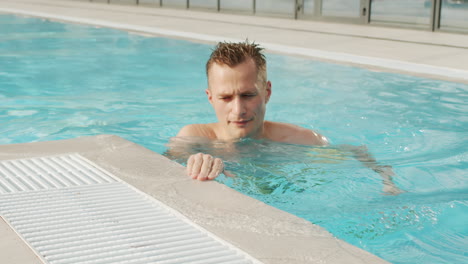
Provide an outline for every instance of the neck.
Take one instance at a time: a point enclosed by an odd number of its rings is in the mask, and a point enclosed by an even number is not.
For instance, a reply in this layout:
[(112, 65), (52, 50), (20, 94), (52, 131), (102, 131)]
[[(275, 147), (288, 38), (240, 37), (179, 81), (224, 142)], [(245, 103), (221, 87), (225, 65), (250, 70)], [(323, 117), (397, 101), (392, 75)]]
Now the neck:
[(216, 136), (216, 139), (224, 141), (236, 141), (242, 139), (248, 138), (257, 139), (262, 139), (267, 138), (267, 133), (265, 127), (267, 122), (263, 121), (261, 126), (260, 126), (254, 131), (250, 134), (243, 136), (235, 136), (231, 135), (227, 129), (224, 129), (218, 122), (214, 127), (214, 132)]

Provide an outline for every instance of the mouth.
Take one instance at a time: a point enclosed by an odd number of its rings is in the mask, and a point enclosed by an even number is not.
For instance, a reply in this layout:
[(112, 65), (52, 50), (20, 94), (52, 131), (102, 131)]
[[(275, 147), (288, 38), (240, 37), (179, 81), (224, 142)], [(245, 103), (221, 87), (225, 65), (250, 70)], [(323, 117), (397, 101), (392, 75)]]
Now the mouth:
[(239, 127), (241, 127), (245, 126), (251, 121), (253, 120), (251, 119), (247, 119), (249, 120), (243, 120), (231, 121), (229, 122)]

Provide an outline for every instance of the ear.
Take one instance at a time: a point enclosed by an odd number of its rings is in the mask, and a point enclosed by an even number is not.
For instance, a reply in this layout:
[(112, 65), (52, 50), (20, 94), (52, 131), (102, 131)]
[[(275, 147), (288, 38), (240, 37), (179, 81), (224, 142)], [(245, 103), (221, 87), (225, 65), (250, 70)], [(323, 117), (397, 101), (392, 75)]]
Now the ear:
[(210, 103), (211, 104), (213, 104), (212, 98), (212, 94), (210, 89), (209, 88), (205, 90), (205, 92), (207, 96)]
[(268, 103), (269, 100), (272, 92), (272, 86), (270, 81), (267, 81), (266, 88), (266, 92), (265, 103)]

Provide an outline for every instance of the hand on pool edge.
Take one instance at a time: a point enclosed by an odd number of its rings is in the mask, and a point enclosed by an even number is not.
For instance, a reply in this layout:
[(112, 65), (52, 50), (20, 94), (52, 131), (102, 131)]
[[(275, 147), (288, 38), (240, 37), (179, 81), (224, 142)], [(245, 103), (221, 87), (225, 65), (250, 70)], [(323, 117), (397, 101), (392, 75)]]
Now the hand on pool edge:
[(202, 181), (208, 180), (212, 180), (219, 176), (220, 174), (224, 172), (226, 176), (230, 176), (231, 177), (230, 173), (226, 173), (224, 169), (224, 162), (220, 158), (216, 158), (211, 155), (202, 153), (198, 153), (189, 156), (187, 163), (187, 173), (192, 179), (196, 179)]

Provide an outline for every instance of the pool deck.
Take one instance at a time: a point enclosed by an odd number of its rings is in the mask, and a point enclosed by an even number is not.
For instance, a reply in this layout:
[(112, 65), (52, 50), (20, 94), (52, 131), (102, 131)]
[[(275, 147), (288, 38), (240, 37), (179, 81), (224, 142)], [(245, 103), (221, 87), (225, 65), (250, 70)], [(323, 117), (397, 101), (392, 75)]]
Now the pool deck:
[[(377, 70), (407, 73), (420, 76), (468, 83), (468, 34), (461, 34), (376, 26), (318, 22), (247, 15), (241, 15), (212, 12), (130, 5), (110, 4), (95, 2), (63, 0), (1, 0), (0, 5), (0, 12), (17, 13), (48, 17), (53, 19), (99, 25), (144, 33), (187, 39), (212, 43), (219, 41), (253, 40), (267, 48), (268, 51), (311, 57), (320, 60), (359, 65)], [(129, 0), (122, 0), (119, 2), (132, 2)]]
[[(392, 28), (328, 23), (276, 18), (174, 9), (60, 0), (0, 0), (0, 12), (43, 17), (58, 20), (117, 28), (152, 35), (159, 35), (209, 43), (220, 41), (253, 40), (265, 46), (268, 51), (310, 57), (321, 60), (361, 66), (372, 69), (406, 73), (433, 78), (468, 83), (468, 35)], [(73, 153), (78, 153), (144, 192), (172, 207), (200, 226), (265, 263), (387, 263), (377, 257), (335, 238), (325, 230), (304, 220), (254, 200), (215, 182), (200, 182), (191, 180), (186, 177), (182, 166), (140, 146), (115, 136), (102, 135), (61, 141), (6, 145), (0, 146), (0, 160), (23, 158)], [(5, 260), (9, 263), (38, 263), (36, 256), (0, 217), (0, 260)]]
[[(116, 136), (100, 135), (66, 140), (5, 145), (0, 145), (0, 161), (7, 160), (51, 156), (73, 153), (77, 153), (109, 172), (140, 190), (174, 209), (201, 227), (260, 261), (267, 264), (341, 263), (346, 264), (356, 264), (360, 263), (373, 264), (387, 263), (379, 258), (334, 237), (324, 229), (307, 221), (239, 193), (217, 182), (202, 182), (191, 180), (185, 174), (183, 166), (145, 148)], [(0, 260), (8, 264), (41, 263), (31, 249), (0, 219)]]

